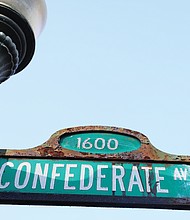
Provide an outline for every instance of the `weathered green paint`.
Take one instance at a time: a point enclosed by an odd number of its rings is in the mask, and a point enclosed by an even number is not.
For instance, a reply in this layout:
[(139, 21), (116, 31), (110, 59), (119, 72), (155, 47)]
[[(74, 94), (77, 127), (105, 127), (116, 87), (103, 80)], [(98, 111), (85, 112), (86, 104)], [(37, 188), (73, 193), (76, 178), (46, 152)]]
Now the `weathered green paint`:
[(0, 204), (19, 204), (42, 205), (61, 205), (74, 206), (119, 207), (178, 209), (190, 210), (190, 156), (183, 156), (168, 154), (159, 150), (154, 147), (146, 136), (138, 132), (127, 129), (114, 127), (94, 126), (82, 126), (60, 130), (51, 136), (45, 143), (34, 148), (22, 150), (9, 150), (11, 149), (0, 150)]
[(103, 132), (87, 132), (83, 133), (80, 133), (67, 135), (63, 135), (60, 139), (60, 145), (64, 148), (75, 151), (97, 154), (113, 154), (127, 152), (131, 152), (139, 149), (141, 145), (141, 142), (136, 138), (128, 135), (124, 135), (115, 133)]
[(46, 194), (56, 194), (93, 195), (97, 195), (129, 197), (144, 197), (167, 198), (190, 198), (190, 165), (147, 163), (149, 164), (144, 163), (118, 162), (101, 161), (63, 160), (39, 159), (10, 159), (0, 158), (0, 193), (8, 192), (21, 193), (27, 193), (31, 194), (35, 193)]

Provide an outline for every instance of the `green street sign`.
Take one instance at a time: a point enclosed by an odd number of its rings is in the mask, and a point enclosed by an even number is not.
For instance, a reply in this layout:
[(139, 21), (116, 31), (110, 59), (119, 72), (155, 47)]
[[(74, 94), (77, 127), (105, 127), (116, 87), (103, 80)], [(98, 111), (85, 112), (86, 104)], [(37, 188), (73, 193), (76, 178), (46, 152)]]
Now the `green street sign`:
[(130, 163), (119, 163), (96, 161), (87, 161), (77, 160), (73, 161), (69, 160), (32, 159), (31, 159), (2, 159), (0, 162), (0, 188), (1, 192), (11, 192), (28, 193), (32, 194), (36, 193), (43, 194), (68, 195), (66, 194), (79, 195), (116, 196), (121, 197), (130, 197), (171, 198), (190, 198), (190, 190), (188, 191), (190, 179), (190, 167), (186, 165), (180, 165), (176, 164), (168, 165), (158, 163), (154, 164), (138, 163), (134, 164)]
[(44, 144), (32, 149), (24, 150), (1, 150), (0, 163), (0, 204), (24, 204), (57, 205), (80, 206), (115, 207), (157, 208), (180, 209), (190, 209), (190, 157), (170, 155), (160, 151), (151, 144), (146, 136), (138, 132), (120, 128), (96, 126), (90, 126), (65, 129), (57, 132)]

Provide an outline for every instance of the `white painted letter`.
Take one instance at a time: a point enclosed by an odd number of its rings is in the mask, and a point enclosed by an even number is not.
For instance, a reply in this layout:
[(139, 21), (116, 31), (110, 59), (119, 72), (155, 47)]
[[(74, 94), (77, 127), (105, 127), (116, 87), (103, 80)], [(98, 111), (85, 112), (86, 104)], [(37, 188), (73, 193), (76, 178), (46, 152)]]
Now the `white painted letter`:
[[(90, 165), (88, 165), (82, 164), (81, 167), (80, 183), (80, 190), (88, 190), (92, 187), (93, 183), (93, 176), (94, 178), (93, 167)], [(88, 179), (88, 185), (86, 186), (84, 186), (84, 182), (85, 178), (86, 169), (88, 169), (88, 174), (89, 174), (87, 178), (85, 179)]]
[(2, 177), (5, 171), (6, 166), (12, 167), (13, 169), (14, 165), (12, 162), (8, 162), (4, 163), (1, 167), (0, 172), (0, 189), (4, 189), (8, 187), (10, 184), (10, 182), (6, 182), (3, 186), (2, 183)]
[(44, 168), (44, 172), (42, 172), (41, 164), (39, 163), (36, 164), (34, 179), (33, 182), (32, 189), (36, 189), (38, 177), (39, 177), (41, 188), (41, 189), (45, 189), (46, 185), (47, 176), (48, 172), (49, 164), (45, 164)]
[(70, 169), (72, 168), (76, 168), (77, 166), (77, 164), (67, 164), (66, 167), (66, 172), (65, 176), (64, 189), (69, 190), (74, 190), (77, 188), (74, 186), (69, 186), (69, 178), (73, 178), (74, 176), (74, 174), (72, 173), (70, 173)]
[(107, 177), (104, 175), (102, 175), (101, 170), (103, 169), (107, 169), (108, 167), (108, 165), (98, 165), (97, 168), (97, 190), (106, 191), (108, 191), (108, 187), (102, 187), (101, 184), (101, 180)]
[[(133, 166), (131, 175), (129, 184), (128, 191), (132, 191), (133, 187), (133, 185), (138, 185), (140, 192), (144, 192), (144, 191), (140, 177), (137, 166)], [(136, 182), (135, 180), (136, 177)]]
[[(112, 167), (112, 191), (116, 191), (116, 180), (118, 180), (120, 187), (121, 191), (125, 191), (124, 183), (123, 182), (123, 178), (125, 174), (125, 172), (124, 167), (117, 165), (118, 166), (114, 165)], [(120, 174), (118, 176), (117, 174), (117, 170), (120, 170)]]
[(149, 177), (150, 179), (149, 170), (152, 170), (152, 167), (141, 167), (142, 170), (145, 170), (146, 184), (146, 188), (148, 193), (151, 192), (150, 188), (150, 184)]
[(164, 177), (160, 177), (159, 171), (162, 171), (160, 170), (164, 171), (165, 169), (165, 167), (155, 167), (156, 182), (157, 184), (157, 192), (160, 193), (169, 193), (168, 189), (161, 189), (160, 182), (160, 181), (164, 180)]
[(180, 172), (178, 168), (175, 168), (174, 175), (174, 180), (178, 180), (177, 179), (181, 180), (185, 180), (186, 182), (187, 178), (187, 169), (184, 169), (184, 171), (181, 167), (180, 170)]
[(57, 168), (63, 168), (64, 166), (64, 164), (53, 164), (52, 177), (51, 178), (50, 189), (54, 189), (55, 181), (56, 177), (60, 177), (60, 173), (57, 173)]
[[(28, 183), (30, 176), (31, 168), (31, 164), (28, 162), (24, 162), (22, 163), (18, 166), (18, 167), (15, 177), (15, 187), (18, 189), (22, 189), (26, 187)], [(25, 173), (25, 178), (23, 184), (20, 184), (19, 182), (21, 173)], [(26, 171), (22, 171), (23, 167), (26, 167)]]

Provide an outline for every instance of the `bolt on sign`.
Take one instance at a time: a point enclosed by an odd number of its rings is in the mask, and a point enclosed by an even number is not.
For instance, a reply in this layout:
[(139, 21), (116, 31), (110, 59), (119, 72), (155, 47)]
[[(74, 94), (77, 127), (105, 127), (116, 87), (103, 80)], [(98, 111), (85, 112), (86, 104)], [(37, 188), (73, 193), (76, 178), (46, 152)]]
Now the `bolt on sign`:
[(32, 149), (24, 150), (0, 150), (0, 204), (18, 204), (51, 205), (86, 206), (107, 207), (126, 207), (176, 209), (190, 210), (190, 157), (186, 156), (176, 156), (162, 152), (154, 147), (150, 142), (147, 137), (140, 133), (126, 129), (113, 127), (93, 126), (86, 126), (61, 130), (56, 133), (45, 143)]

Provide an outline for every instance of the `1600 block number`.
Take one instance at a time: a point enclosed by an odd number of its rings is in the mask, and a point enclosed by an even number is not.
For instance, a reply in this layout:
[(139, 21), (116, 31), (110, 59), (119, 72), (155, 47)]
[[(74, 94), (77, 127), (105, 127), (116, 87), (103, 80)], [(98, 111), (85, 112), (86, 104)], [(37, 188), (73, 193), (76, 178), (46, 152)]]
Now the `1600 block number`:
[(115, 150), (117, 149), (119, 144), (118, 140), (113, 138), (114, 139), (110, 139), (106, 141), (104, 138), (95, 138), (97, 139), (93, 140), (93, 142), (91, 138), (88, 138), (83, 141), (82, 140), (81, 138), (77, 138), (78, 142), (77, 140), (77, 148), (79, 149), (83, 148), (81, 149), (89, 150), (93, 148), (97, 149), (98, 150), (102, 150), (106, 148), (108, 148), (110, 150)]

